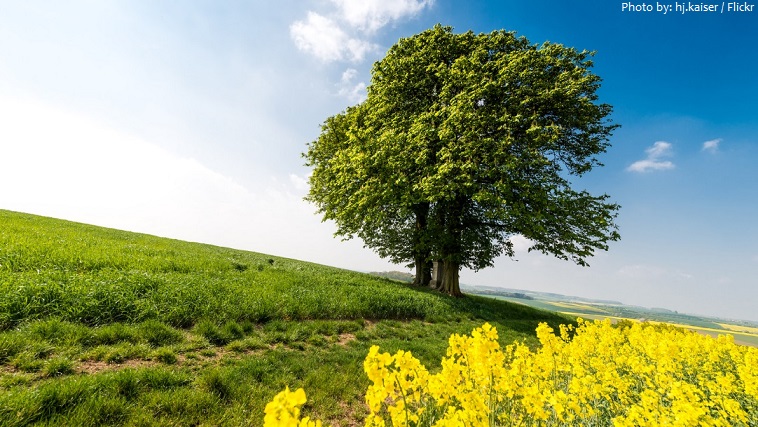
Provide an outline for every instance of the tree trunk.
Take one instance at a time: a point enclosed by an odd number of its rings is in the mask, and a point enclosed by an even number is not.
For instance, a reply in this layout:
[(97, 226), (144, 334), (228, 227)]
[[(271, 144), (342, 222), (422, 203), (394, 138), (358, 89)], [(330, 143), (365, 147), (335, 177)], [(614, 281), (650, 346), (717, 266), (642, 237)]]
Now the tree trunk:
[(431, 280), (431, 270), (432, 266), (430, 258), (430, 250), (428, 244), (427, 227), (430, 204), (425, 202), (417, 204), (413, 207), (416, 219), (415, 228), (413, 235), (413, 252), (415, 268), (415, 277), (412, 285), (423, 286), (428, 286)]
[(442, 275), (441, 281), (438, 289), (442, 292), (455, 297), (462, 297), (463, 295), (460, 290), (459, 281), (459, 271), (460, 267), (458, 263), (446, 260), (443, 264)]
[(440, 289), (442, 270), (442, 260), (436, 260), (431, 263), (432, 267), (431, 272), (431, 279), (428, 285), (431, 289), (438, 290)]
[(431, 280), (431, 271), (432, 267), (431, 262), (426, 259), (426, 257), (421, 257), (417, 256), (415, 260), (415, 278), (412, 284), (418, 286), (428, 286)]
[(457, 297), (462, 297), (459, 284), (459, 278), (460, 262), (462, 251), (462, 218), (466, 200), (461, 196), (457, 196), (451, 200), (444, 203), (439, 211), (443, 233), (441, 245), (439, 254), (443, 261), (441, 278), (439, 280), (438, 290), (449, 295)]

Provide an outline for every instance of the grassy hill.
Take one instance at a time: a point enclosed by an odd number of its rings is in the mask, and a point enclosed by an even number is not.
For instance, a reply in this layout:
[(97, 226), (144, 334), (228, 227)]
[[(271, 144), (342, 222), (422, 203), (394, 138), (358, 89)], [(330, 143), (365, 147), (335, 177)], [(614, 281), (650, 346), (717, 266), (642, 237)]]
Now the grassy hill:
[(535, 327), (543, 321), (555, 326), (568, 320), (556, 314), (498, 300), (475, 296), (456, 299), (388, 279), (274, 256), (180, 241), (0, 210), (0, 426), (174, 425), (262, 425), (264, 404), (285, 387), (305, 387), (310, 397), (303, 413), (338, 425), (352, 425), (367, 413), (362, 398), (368, 384), (361, 364), (371, 345), (379, 345), (384, 351), (409, 350), (427, 365), (439, 364), (451, 333), (467, 333), (486, 321), (498, 328), (502, 346), (519, 339), (536, 346)]

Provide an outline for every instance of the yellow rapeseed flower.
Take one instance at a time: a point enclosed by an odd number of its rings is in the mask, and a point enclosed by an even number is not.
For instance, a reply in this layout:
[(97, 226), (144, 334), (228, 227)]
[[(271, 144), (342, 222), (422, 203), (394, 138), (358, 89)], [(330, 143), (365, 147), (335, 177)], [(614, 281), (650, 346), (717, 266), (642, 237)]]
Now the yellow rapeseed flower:
[[(376, 345), (371, 348), (364, 362), (364, 371), (372, 383), (365, 394), (370, 413), (364, 425), (374, 427), (397, 426), (561, 426), (566, 425), (669, 426), (758, 426), (758, 349), (738, 346), (729, 335), (715, 339), (673, 327), (636, 323), (615, 327), (608, 321), (585, 321), (579, 318), (578, 327), (560, 326), (558, 335), (546, 324), (540, 324), (536, 331), (541, 347), (535, 351), (518, 342), (501, 349), (496, 329), (488, 324), (474, 330), (470, 336), (452, 335), (439, 372), (432, 376), (410, 352), (381, 353)], [(266, 406), (265, 426), (319, 426), (319, 422), (299, 418), (299, 407), (306, 401), (302, 388), (292, 393), (287, 388)]]

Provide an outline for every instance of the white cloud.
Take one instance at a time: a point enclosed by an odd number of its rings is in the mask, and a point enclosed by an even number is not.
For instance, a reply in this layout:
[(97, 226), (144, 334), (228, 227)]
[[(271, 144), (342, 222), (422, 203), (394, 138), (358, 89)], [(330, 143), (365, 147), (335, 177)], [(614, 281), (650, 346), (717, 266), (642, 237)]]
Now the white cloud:
[(338, 8), (343, 19), (350, 25), (355, 28), (368, 32), (375, 32), (389, 23), (407, 17), (416, 15), (425, 8), (433, 4), (433, 0), (362, 0), (358, 1), (354, 0), (331, 0)]
[(642, 173), (651, 171), (666, 170), (675, 168), (674, 162), (661, 160), (662, 157), (668, 157), (672, 156), (672, 146), (670, 143), (663, 141), (658, 141), (644, 151), (647, 153), (647, 158), (635, 162), (627, 168), (627, 171)]
[(298, 49), (312, 55), (325, 62), (329, 62), (345, 60), (358, 62), (363, 60), (366, 54), (376, 49), (376, 45), (367, 41), (351, 37), (331, 18), (309, 11), (306, 21), (296, 21), (290, 27), (290, 34)]
[(355, 82), (358, 72), (358, 71), (349, 67), (342, 75), (338, 95), (346, 98), (353, 103), (359, 103), (366, 99), (366, 83), (361, 81), (357, 83)]
[(627, 168), (628, 171), (644, 173), (645, 172), (661, 170), (667, 170), (675, 168), (675, 165), (670, 161), (662, 161), (646, 159), (635, 162)]
[(645, 150), (648, 155), (648, 158), (655, 159), (666, 156), (670, 156), (672, 153), (672, 146), (670, 143), (663, 141), (656, 141), (654, 145), (650, 147)]
[(341, 79), (343, 83), (348, 83), (352, 82), (355, 78), (357, 76), (358, 72), (356, 69), (350, 68), (343, 72), (342, 77)]
[[(370, 53), (378, 50), (378, 45), (370, 40), (370, 36), (390, 23), (417, 14), (424, 9), (431, 6), (434, 0), (331, 0), (336, 10), (323, 14), (308, 10), (306, 21), (295, 21), (290, 27), (290, 35), (298, 49), (314, 56), (325, 62), (344, 61), (360, 62)], [(356, 31), (362, 34), (359, 36), (355, 35)]]
[(720, 138), (707, 141), (703, 143), (702, 151), (707, 151), (713, 154), (717, 153), (719, 150), (719, 146), (723, 139)]

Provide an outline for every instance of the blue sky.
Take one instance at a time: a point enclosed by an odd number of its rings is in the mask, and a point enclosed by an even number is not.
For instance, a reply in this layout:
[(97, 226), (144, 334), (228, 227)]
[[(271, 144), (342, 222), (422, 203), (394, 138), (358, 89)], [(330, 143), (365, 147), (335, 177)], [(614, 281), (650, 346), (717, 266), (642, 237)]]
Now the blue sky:
[[(611, 148), (600, 159), (606, 164), (576, 183), (595, 193), (607, 193), (622, 207), (618, 221), (622, 239), (590, 260), (591, 268), (582, 268), (541, 255), (517, 251), (516, 260), (498, 259), (494, 268), (461, 274), (464, 283), (547, 291), (702, 314), (758, 320), (758, 167), (758, 45), (758, 11), (737, 13), (657, 12), (623, 12), (623, 2), (566, 1), (334, 0), (263, 2), (133, 1), (1, 2), (0, 15), (0, 208), (280, 255), (364, 271), (395, 269), (356, 241), (342, 242), (332, 237), (333, 224), (321, 223), (312, 206), (302, 201), (309, 172), (299, 155), (316, 136), (324, 119), (363, 99), (371, 68), (400, 37), (410, 36), (440, 23), (461, 31), (513, 30), (535, 43), (549, 41), (596, 51), (594, 71), (604, 79), (599, 99), (614, 106), (613, 120), (623, 126), (613, 135)], [(515, 236), (517, 250), (529, 243)]]

